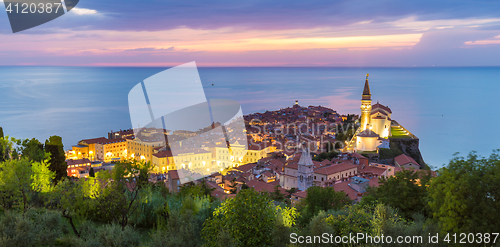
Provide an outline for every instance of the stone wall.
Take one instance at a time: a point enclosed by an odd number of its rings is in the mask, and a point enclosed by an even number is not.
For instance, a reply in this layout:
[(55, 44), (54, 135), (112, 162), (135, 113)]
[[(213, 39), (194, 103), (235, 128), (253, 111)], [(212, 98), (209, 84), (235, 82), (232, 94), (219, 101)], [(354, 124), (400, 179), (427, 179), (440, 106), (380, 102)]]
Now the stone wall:
[(411, 157), (421, 165), (421, 167), (425, 166), (425, 163), (422, 157), (421, 153), (419, 149), (419, 139), (397, 138), (389, 138), (390, 142), (396, 144), (401, 151), (405, 154)]

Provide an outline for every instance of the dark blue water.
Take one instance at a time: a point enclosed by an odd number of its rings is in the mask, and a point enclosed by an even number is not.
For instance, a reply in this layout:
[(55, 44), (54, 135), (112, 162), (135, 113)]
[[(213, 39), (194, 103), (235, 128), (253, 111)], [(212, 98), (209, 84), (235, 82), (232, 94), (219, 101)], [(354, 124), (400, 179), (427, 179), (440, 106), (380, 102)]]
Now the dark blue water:
[[(496, 129), (500, 121), (497, 99), (500, 93), (500, 67), (468, 67), (463, 68), (198, 68), (207, 98), (224, 98), (236, 100), (241, 103), (244, 114), (266, 110), (274, 110), (292, 105), (298, 99), (300, 105), (322, 105), (330, 107), (341, 113), (358, 113), (366, 73), (370, 73), (370, 82), (373, 104), (377, 101), (390, 107), (393, 112), (392, 117), (420, 138), (420, 147), (425, 161), (432, 166), (439, 167), (450, 159), (456, 151), (465, 155), (473, 149), (484, 155), (489, 155), (493, 149), (500, 148), (500, 132)], [(99, 68), (77, 67), (0, 67), (0, 124), (4, 129), (5, 134), (19, 138), (36, 138), (42, 141), (52, 135), (62, 135), (66, 150), (81, 139), (105, 136), (111, 130), (131, 128), (127, 102), (128, 91), (140, 81), (166, 68)]]

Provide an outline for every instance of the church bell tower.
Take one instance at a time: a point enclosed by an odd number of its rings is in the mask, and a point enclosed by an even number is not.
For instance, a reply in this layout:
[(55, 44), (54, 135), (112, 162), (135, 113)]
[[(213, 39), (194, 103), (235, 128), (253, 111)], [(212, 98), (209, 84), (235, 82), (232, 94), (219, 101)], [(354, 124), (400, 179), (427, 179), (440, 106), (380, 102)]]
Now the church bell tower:
[(361, 101), (361, 127), (360, 125), (361, 131), (362, 131), (370, 128), (371, 112), (372, 108), (371, 103), (371, 96), (368, 79), (369, 74), (367, 74), (366, 77), (364, 88)]

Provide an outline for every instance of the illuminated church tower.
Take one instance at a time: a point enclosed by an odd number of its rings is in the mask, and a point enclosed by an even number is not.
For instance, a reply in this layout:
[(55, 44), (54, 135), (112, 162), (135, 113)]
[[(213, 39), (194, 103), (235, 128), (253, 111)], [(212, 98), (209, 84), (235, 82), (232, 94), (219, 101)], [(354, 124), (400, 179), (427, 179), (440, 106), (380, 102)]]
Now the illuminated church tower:
[(361, 127), (360, 125), (361, 130), (365, 130), (370, 128), (371, 120), (371, 114), (372, 108), (371, 101), (371, 97), (368, 79), (369, 74), (367, 74), (361, 101)]

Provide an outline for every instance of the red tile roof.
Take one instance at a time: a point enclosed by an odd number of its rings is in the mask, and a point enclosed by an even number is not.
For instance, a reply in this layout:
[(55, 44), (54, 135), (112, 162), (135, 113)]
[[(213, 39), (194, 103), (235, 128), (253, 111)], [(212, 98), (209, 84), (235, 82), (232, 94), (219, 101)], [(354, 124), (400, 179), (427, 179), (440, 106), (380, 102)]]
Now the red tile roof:
[(336, 164), (318, 169), (313, 172), (326, 175), (334, 174), (343, 171), (358, 167), (357, 165), (353, 165), (348, 163), (343, 163), (339, 164)]
[(378, 115), (383, 114), (381, 115), (388, 116), (386, 112), (380, 109), (375, 109), (371, 111), (371, 115), (377, 114)]
[[(387, 106), (385, 106), (377, 102), (376, 104), (372, 105), (372, 109), (377, 109), (379, 108), (384, 110), (389, 113), (392, 113), (391, 109)], [(373, 110), (372, 111), (373, 113)]]
[(411, 163), (417, 165), (419, 165), (414, 159), (409, 156), (405, 155), (406, 154), (402, 154), (393, 159), (397, 162), (400, 166), (402, 166), (406, 164)]
[(258, 164), (255, 163), (249, 163), (251, 164), (247, 164), (239, 166), (233, 169), (241, 171), (244, 173), (247, 173), (248, 172), (254, 167)]
[(173, 156), (171, 151), (165, 150), (163, 151), (161, 151), (155, 154), (152, 155), (156, 157), (158, 158), (171, 157)]
[(66, 160), (66, 162), (68, 166), (73, 165), (80, 165), (84, 164), (91, 163), (91, 161), (89, 159), (85, 158), (83, 159), (71, 160), (73, 159)]
[(371, 172), (373, 174), (378, 174), (376, 175), (381, 176), (385, 171), (386, 173), (386, 169), (382, 168), (374, 167), (370, 166), (366, 166), (363, 168), (358, 169), (358, 173), (367, 172)]
[(306, 198), (307, 196), (307, 190), (305, 191), (299, 191), (295, 193), (294, 193), (291, 195), (297, 197), (302, 198)]
[(361, 132), (356, 136), (360, 137), (378, 137), (380, 136), (373, 131), (369, 129), (367, 129)]
[[(247, 184), (250, 188), (254, 188), (256, 191), (261, 192), (267, 191), (268, 192), (272, 192), (276, 189), (275, 188), (276, 185), (269, 184), (258, 180), (252, 180), (247, 183)], [(286, 189), (282, 188), (279, 188), (280, 192), (285, 195), (287, 194)]]
[(109, 144), (123, 142), (127, 140), (123, 138), (119, 138), (117, 139), (108, 139), (99, 141), (96, 143), (105, 144)]
[(342, 191), (348, 195), (351, 200), (353, 200), (357, 199), (357, 194), (356, 196), (357, 191), (356, 191), (349, 186), (349, 181), (345, 181), (345, 182), (338, 183), (333, 185), (334, 190), (338, 192), (340, 192)]
[(99, 143), (105, 141), (109, 140), (108, 139), (104, 137), (98, 137), (100, 138), (86, 139), (82, 140), (82, 142), (84, 142), (88, 144), (92, 144)]
[(351, 157), (359, 159), (369, 159), (364, 156), (358, 153), (354, 152), (350, 154)]
[(172, 180), (177, 179), (179, 179), (179, 176), (177, 170), (169, 170), (168, 175), (169, 173), (169, 175)]
[(261, 175), (268, 177), (268, 178), (271, 177), (276, 176), (268, 171), (265, 172)]

